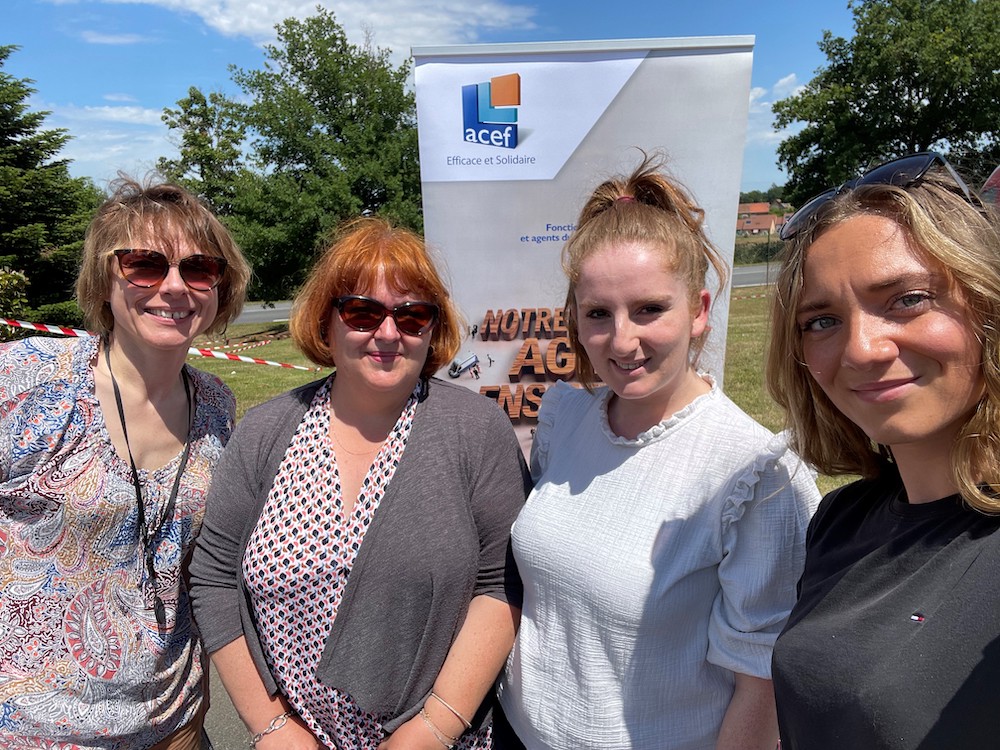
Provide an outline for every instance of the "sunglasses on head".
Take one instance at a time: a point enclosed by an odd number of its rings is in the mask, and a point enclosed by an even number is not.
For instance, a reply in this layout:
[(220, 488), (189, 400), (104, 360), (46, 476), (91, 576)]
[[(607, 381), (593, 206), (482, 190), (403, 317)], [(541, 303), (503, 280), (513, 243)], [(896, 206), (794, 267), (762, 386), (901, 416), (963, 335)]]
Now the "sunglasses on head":
[(222, 279), (227, 266), (226, 258), (204, 255), (190, 255), (172, 263), (162, 252), (139, 249), (119, 249), (114, 251), (122, 275), (128, 283), (141, 288), (151, 288), (160, 284), (166, 277), (171, 266), (176, 266), (183, 282), (191, 289), (197, 291), (208, 291), (218, 286)]
[(398, 331), (411, 336), (420, 336), (433, 326), (439, 316), (439, 307), (434, 303), (418, 301), (407, 302), (390, 309), (378, 301), (364, 296), (350, 295), (336, 298), (333, 302), (343, 323), (354, 330), (365, 332), (379, 328), (387, 316), (392, 316)]
[(967, 185), (943, 156), (935, 152), (922, 152), (891, 160), (872, 169), (859, 177), (847, 181), (838, 187), (830, 189), (813, 197), (794, 213), (779, 231), (779, 239), (790, 240), (799, 234), (833, 198), (857, 187), (876, 184), (889, 185), (905, 189), (919, 183), (933, 166), (943, 167), (959, 189), (970, 203), (976, 203)]

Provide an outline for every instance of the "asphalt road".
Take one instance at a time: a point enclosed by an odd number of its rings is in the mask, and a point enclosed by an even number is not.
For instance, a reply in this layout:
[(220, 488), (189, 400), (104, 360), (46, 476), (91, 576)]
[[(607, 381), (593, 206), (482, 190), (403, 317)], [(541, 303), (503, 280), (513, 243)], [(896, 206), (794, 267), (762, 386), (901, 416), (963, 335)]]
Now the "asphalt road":
[(291, 307), (291, 301), (272, 303), (247, 302), (236, 323), (260, 323), (283, 322), (288, 320)]
[(758, 286), (775, 282), (780, 265), (776, 263), (758, 264), (743, 266), (738, 266), (732, 270), (732, 284), (733, 288), (752, 286)]
[[(292, 305), (290, 301), (271, 303), (247, 302), (236, 323), (260, 323), (287, 322)], [(736, 288), (750, 286), (758, 286), (774, 281), (778, 270), (778, 263), (739, 266), (734, 269), (732, 275), (732, 286)]]
[(231, 702), (216, 671), (212, 668), (210, 674), (210, 708), (206, 717), (205, 729), (212, 743), (214, 750), (245, 750), (249, 739), (249, 734)]

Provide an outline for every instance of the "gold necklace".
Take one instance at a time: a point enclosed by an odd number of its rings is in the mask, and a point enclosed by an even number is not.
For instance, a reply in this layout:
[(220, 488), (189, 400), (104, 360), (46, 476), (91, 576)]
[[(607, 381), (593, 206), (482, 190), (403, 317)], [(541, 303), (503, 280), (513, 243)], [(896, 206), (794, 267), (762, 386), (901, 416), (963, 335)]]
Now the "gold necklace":
[(354, 456), (368, 456), (378, 451), (384, 442), (384, 440), (374, 446), (360, 452), (352, 450), (346, 446), (344, 442), (337, 433), (334, 427), (334, 420), (331, 413), (330, 427), (330, 431), (336, 446), (340, 448), (347, 453)]

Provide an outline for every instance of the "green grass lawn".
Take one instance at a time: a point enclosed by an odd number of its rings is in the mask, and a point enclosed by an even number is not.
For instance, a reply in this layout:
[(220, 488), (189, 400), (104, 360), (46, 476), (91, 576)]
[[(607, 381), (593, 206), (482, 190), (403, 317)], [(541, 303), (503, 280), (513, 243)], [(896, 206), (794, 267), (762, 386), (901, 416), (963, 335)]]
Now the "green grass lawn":
[[(241, 356), (307, 367), (309, 371), (237, 361), (224, 360), (194, 355), (188, 357), (188, 362), (199, 369), (215, 374), (229, 386), (236, 396), (238, 419), (249, 408), (285, 391), (319, 378), (329, 373), (329, 369), (319, 370), (298, 351), (288, 334), (287, 324), (241, 324), (228, 326), (225, 337), (199, 337), (194, 344), (197, 348), (219, 349)], [(230, 348), (223, 349), (227, 341)]]
[(764, 362), (769, 316), (769, 300), (766, 287), (753, 287), (735, 290), (731, 298), (725, 361), (724, 386), (727, 395), (752, 417), (772, 431), (780, 431), (784, 425), (782, 412), (774, 403), (767, 392), (764, 383)]
[[(238, 418), (250, 407), (280, 393), (328, 374), (330, 369), (319, 370), (297, 350), (288, 335), (287, 324), (277, 324), (246, 324), (230, 326), (225, 336), (231, 348), (225, 350), (242, 356), (308, 367), (308, 371), (197, 356), (190, 356), (188, 361), (200, 369), (217, 374), (236, 394)], [(783, 429), (783, 416), (766, 391), (763, 381), (763, 364), (769, 314), (769, 302), (766, 287), (736, 289), (731, 299), (724, 383), (725, 389), (730, 398), (756, 420), (773, 431)], [(820, 490), (826, 492), (845, 482), (848, 478), (819, 477)], [(211, 340), (201, 336), (194, 344), (200, 348), (220, 348), (225, 342), (220, 336)]]

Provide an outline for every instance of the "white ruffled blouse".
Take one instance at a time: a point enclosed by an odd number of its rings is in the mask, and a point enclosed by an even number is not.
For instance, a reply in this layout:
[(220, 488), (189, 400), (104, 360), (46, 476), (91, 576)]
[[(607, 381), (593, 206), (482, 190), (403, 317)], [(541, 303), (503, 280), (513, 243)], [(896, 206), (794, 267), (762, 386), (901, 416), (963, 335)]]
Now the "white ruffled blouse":
[(608, 388), (597, 389), (594, 395), (558, 382), (544, 396), (532, 453), (532, 474), (537, 484), (513, 528), (514, 553), (524, 585), (524, 606), (519, 634), (500, 686), (501, 702), (515, 731), (533, 748), (585, 750), (589, 748), (679, 749), (712, 748), (733, 691), (734, 671), (769, 679), (772, 646), (795, 600), (795, 586), (803, 565), (805, 527), (819, 499), (812, 472), (776, 437), (745, 414), (715, 386), (677, 413), (631, 440), (612, 433), (607, 418)]

